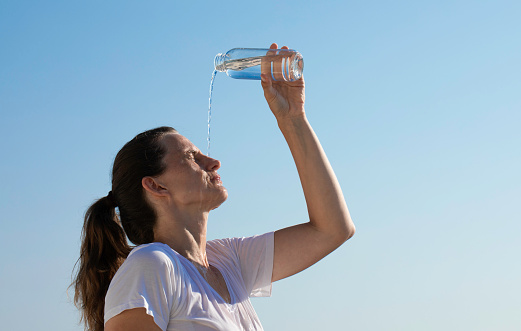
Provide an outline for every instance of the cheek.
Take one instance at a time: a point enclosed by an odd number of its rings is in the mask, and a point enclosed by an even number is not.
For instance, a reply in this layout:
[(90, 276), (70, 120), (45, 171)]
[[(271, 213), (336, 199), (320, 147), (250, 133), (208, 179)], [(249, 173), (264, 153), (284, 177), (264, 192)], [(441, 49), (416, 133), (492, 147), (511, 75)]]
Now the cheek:
[(180, 173), (179, 179), (180, 183), (185, 186), (190, 190), (194, 190), (199, 187), (203, 184), (207, 184), (207, 179), (204, 173), (200, 171), (194, 170), (196, 169), (191, 169), (191, 170)]

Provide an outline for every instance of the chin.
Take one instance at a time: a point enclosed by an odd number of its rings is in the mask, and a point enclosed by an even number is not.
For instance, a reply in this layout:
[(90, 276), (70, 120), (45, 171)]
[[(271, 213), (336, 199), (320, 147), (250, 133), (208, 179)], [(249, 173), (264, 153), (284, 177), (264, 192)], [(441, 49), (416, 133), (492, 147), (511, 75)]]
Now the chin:
[(223, 187), (222, 193), (219, 199), (215, 201), (215, 205), (211, 210), (218, 208), (219, 206), (227, 200), (228, 194), (227, 190)]

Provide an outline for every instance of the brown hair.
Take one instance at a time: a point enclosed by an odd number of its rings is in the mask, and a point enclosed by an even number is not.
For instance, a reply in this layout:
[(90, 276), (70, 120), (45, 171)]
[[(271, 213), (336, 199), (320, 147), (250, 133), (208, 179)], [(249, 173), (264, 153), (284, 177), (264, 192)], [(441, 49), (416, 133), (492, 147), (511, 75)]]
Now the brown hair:
[[(166, 151), (161, 142), (161, 138), (168, 133), (178, 132), (170, 127), (160, 127), (139, 134), (126, 144), (118, 153), (114, 162), (112, 174), (112, 194), (95, 201), (85, 214), (78, 270), (72, 285), (75, 289), (74, 301), (81, 313), (81, 318), (85, 324), (85, 328), (95, 331), (104, 330), (104, 301), (110, 282), (118, 269), (133, 248), (127, 243), (127, 237), (133, 244), (138, 245), (152, 242), (154, 238), (153, 228), (156, 222), (156, 214), (147, 201), (141, 183), (143, 177), (160, 175), (166, 168), (162, 161)], [(116, 205), (119, 210), (119, 216), (116, 210)]]

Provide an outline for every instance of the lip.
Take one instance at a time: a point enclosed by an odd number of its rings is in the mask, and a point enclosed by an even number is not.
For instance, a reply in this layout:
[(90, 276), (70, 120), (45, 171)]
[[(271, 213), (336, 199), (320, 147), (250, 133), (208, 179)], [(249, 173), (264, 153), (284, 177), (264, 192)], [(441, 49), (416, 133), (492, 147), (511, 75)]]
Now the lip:
[(222, 184), (221, 178), (218, 174), (214, 174), (216, 175), (211, 176), (211, 182), (215, 182), (219, 184)]

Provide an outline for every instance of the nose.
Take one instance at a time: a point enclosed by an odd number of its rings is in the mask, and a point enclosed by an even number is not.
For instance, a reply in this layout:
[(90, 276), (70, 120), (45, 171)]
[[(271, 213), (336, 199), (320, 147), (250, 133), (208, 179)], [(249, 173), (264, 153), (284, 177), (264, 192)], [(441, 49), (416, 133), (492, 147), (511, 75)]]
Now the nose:
[(219, 160), (211, 158), (212, 157), (207, 157), (206, 167), (208, 171), (214, 171), (218, 170), (221, 166), (221, 164)]

